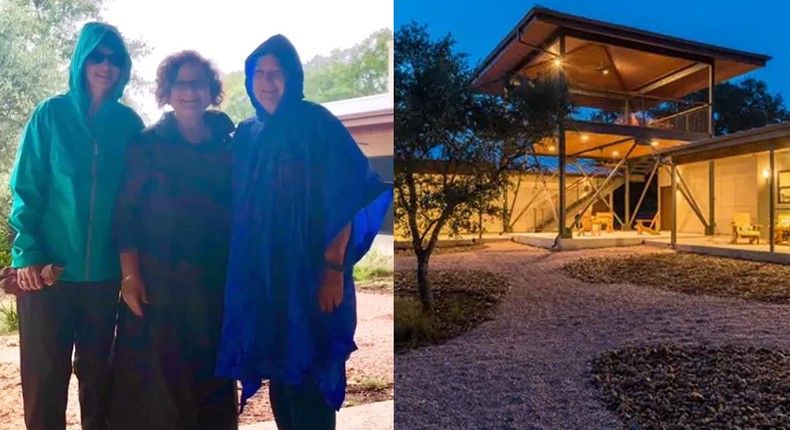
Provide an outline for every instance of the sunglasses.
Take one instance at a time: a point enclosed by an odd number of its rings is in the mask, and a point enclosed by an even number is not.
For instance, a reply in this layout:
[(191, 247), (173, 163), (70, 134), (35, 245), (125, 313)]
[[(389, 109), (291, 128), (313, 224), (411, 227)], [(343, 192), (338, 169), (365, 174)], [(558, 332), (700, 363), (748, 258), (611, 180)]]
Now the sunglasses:
[(118, 67), (120, 68), (125, 62), (124, 56), (118, 53), (114, 53), (107, 55), (97, 50), (93, 50), (88, 56), (87, 59), (93, 64), (98, 65), (104, 63), (105, 60), (107, 60), (111, 66)]

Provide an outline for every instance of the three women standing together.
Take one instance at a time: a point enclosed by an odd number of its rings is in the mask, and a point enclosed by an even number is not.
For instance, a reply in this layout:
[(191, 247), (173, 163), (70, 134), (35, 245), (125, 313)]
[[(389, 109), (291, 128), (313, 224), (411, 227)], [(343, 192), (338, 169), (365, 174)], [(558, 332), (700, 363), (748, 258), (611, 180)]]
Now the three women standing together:
[[(83, 28), (71, 63), (69, 92), (44, 101), (35, 110), (24, 132), (11, 182), (13, 197), (11, 225), (16, 233), (12, 252), (19, 288), (26, 291), (18, 296), (22, 384), (27, 429), (65, 430), (66, 401), (74, 348), (83, 429), (217, 430), (238, 428), (236, 381), (242, 381), (242, 405), (259, 389), (262, 380), (270, 380), (270, 400), (279, 429), (332, 429), (345, 392), (345, 362), (356, 347), (353, 338), (356, 316), (352, 267), (370, 248), (392, 198), (392, 185), (381, 181), (342, 124), (323, 107), (304, 100), (302, 66), (295, 48), (282, 36), (273, 36), (254, 51), (245, 61), (246, 89), (257, 114), (236, 126), (224, 113), (207, 109), (222, 102), (222, 86), (215, 68), (199, 54), (188, 50), (166, 58), (158, 69), (156, 97), (160, 105), (174, 108), (148, 129), (133, 111), (118, 102), (129, 79), (131, 61), (118, 30), (106, 24), (90, 23)], [(63, 265), (64, 271), (54, 286), (45, 287), (40, 275), (43, 264)], [(124, 303), (118, 308), (119, 289)]]

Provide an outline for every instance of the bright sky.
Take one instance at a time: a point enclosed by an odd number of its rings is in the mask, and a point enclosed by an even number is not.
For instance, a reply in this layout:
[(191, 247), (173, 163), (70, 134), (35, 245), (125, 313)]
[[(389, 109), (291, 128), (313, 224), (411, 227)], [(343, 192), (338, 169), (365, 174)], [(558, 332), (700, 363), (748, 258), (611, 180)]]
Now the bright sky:
[[(257, 46), (269, 37), (279, 33), (288, 37), (297, 49), (304, 63), (317, 55), (327, 55), (334, 49), (350, 48), (373, 32), (382, 28), (393, 28), (393, 0), (342, 0), (326, 1), (304, 0), (222, 0), (218, 1), (192, 0), (110, 0), (103, 13), (104, 20), (114, 25), (128, 38), (143, 38), (153, 50), (152, 54), (133, 65), (133, 73), (139, 73), (148, 81), (154, 81), (157, 66), (167, 55), (185, 49), (194, 49), (214, 62), (224, 74), (243, 69), (243, 61)], [(144, 113), (152, 120), (157, 120), (160, 114), (152, 95), (135, 101), (142, 104)]]

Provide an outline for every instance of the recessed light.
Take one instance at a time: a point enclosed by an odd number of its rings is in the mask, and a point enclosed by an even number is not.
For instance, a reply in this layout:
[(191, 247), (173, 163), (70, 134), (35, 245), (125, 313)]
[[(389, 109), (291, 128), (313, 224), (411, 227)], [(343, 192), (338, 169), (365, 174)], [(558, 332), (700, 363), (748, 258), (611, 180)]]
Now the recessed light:
[(588, 141), (589, 139), (589, 135), (583, 134), (581, 136), (581, 140), (584, 141)]
[(614, 156), (619, 156), (619, 151), (613, 151), (612, 154)]
[(548, 148), (549, 151), (554, 151), (555, 149), (556, 148), (552, 145), (551, 144)]
[(658, 146), (659, 143), (658, 140), (656, 140), (654, 139), (650, 141), (650, 145), (654, 147), (657, 146)]

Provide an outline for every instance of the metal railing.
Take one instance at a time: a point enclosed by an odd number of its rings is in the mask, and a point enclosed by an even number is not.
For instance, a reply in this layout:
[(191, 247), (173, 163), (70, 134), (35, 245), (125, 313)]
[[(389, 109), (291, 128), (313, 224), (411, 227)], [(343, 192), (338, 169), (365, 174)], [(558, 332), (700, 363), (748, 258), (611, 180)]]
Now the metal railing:
[(599, 105), (612, 106), (621, 105), (622, 109), (614, 109), (598, 110), (591, 115), (587, 111), (587, 116), (577, 116), (573, 119), (603, 123), (650, 128), (656, 128), (699, 133), (708, 133), (709, 121), (709, 105), (703, 102), (688, 100), (670, 99), (635, 93), (577, 89), (570, 89), (572, 97), (591, 99)]

